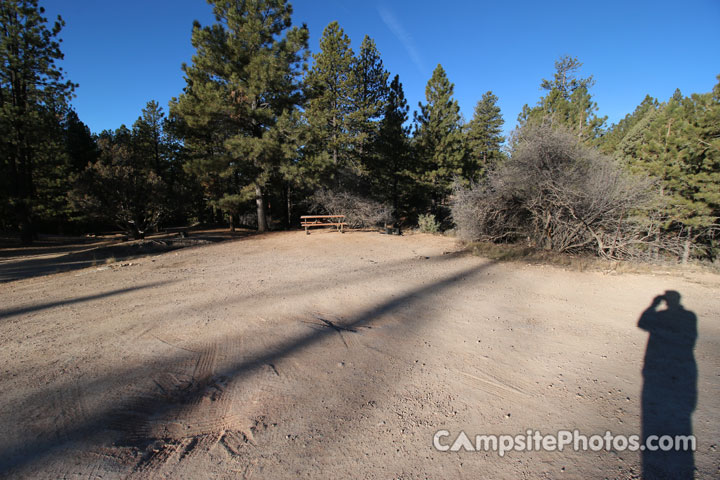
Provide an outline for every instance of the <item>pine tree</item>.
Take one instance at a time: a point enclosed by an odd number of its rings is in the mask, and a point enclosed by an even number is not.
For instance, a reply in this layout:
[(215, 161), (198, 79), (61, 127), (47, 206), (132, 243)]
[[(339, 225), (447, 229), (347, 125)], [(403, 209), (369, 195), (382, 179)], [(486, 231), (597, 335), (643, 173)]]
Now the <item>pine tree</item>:
[(555, 64), (555, 72), (552, 80), (543, 79), (540, 87), (548, 93), (542, 97), (536, 106), (531, 108), (525, 105), (517, 120), (521, 127), (528, 123), (537, 123), (546, 122), (551, 125), (562, 125), (572, 130), (580, 138), (589, 143), (595, 143), (600, 136), (607, 117), (596, 117), (597, 105), (592, 99), (589, 90), (594, 84), (593, 76), (582, 78), (578, 77), (578, 73), (583, 64), (576, 58), (568, 56), (562, 56)]
[(409, 139), (410, 129), (406, 124), (409, 110), (404, 94), (403, 88), (398, 75), (395, 75), (389, 87), (388, 94), (378, 132), (377, 154), (370, 166), (370, 176), (373, 180), (373, 192), (375, 197), (391, 203), (393, 207), (393, 215), (396, 221), (410, 206), (401, 204), (403, 197), (407, 197), (412, 189), (411, 179), (412, 167), (411, 163), (412, 159)]
[(501, 147), (505, 139), (502, 135), (502, 127), (504, 123), (499, 106), (497, 104), (498, 98), (489, 90), (476, 105), (473, 118), (467, 126), (466, 137), (469, 158), (466, 176), (473, 179), (478, 175), (500, 163), (504, 157)]
[(367, 171), (368, 165), (377, 154), (377, 144), (381, 117), (384, 112), (388, 94), (388, 86), (387, 82), (389, 74), (385, 69), (379, 53), (373, 40), (369, 37), (365, 36), (351, 68), (351, 73), (348, 79), (350, 86), (350, 101), (351, 109), (348, 115), (348, 128), (352, 141), (352, 151), (355, 164), (360, 166), (363, 173)]
[(606, 153), (611, 154), (615, 152), (626, 138), (633, 132), (635, 126), (642, 122), (651, 112), (655, 112), (659, 106), (659, 102), (648, 94), (632, 113), (627, 115), (616, 124), (613, 124), (602, 137), (599, 146), (602, 151)]
[(684, 97), (678, 89), (669, 100), (655, 109), (650, 109), (618, 145), (616, 156), (627, 164), (632, 170), (642, 172), (658, 180), (663, 203), (662, 207), (667, 231), (676, 233), (684, 238), (683, 262), (690, 258), (693, 244), (703, 239), (712, 251), (706, 252), (711, 257), (718, 254), (711, 245), (714, 233), (720, 226), (720, 142), (720, 121), (720, 83), (712, 93), (694, 94), (690, 97)]
[(131, 233), (135, 239), (143, 238), (150, 231), (156, 227), (165, 210), (164, 199), (165, 186), (160, 176), (156, 174), (152, 165), (139, 147), (137, 135), (123, 125), (114, 132), (104, 131), (98, 137), (100, 156), (97, 162), (88, 165), (86, 169), (74, 178), (74, 187), (70, 195), (73, 205), (85, 218), (98, 220), (106, 224), (113, 224)]
[(45, 132), (46, 148), (40, 157), (42, 161), (36, 162), (34, 179), (36, 195), (33, 212), (35, 219), (41, 221), (44, 228), (51, 228), (60, 233), (66, 232), (68, 227), (75, 230), (78, 226), (73, 224), (76, 216), (68, 197), (68, 192), (72, 187), (72, 179), (89, 165), (97, 161), (99, 153), (95, 138), (73, 110), (69, 110), (62, 123), (58, 124), (55, 119), (48, 120)]
[(189, 170), (201, 174), (215, 205), (236, 203), (254, 199), (257, 207), (258, 231), (267, 230), (267, 187), (280, 166), (269, 134), (283, 112), (294, 108), (302, 101), (299, 83), (306, 57), (308, 33), (306, 26), (291, 28), (292, 7), (284, 0), (211, 0), (217, 23), (205, 28), (195, 21), (191, 42), (196, 49), (192, 65), (183, 67), (187, 82), (186, 90), (171, 106), (172, 113), (183, 119), (191, 156)]
[(50, 175), (40, 182), (50, 186), (62, 180), (65, 172), (60, 171), (52, 162), (57, 162), (62, 145), (61, 137), (62, 133), (58, 119), (65, 116), (68, 102), (76, 85), (64, 79), (64, 72), (57, 64), (63, 57), (57, 38), (65, 22), (59, 16), (52, 27), (47, 26), (47, 19), (43, 17), (44, 9), (38, 6), (37, 0), (4, 0), (0, 5), (0, 171), (3, 196), (1, 209), (8, 213), (12, 212), (15, 219), (13, 225), (19, 227), (23, 242), (30, 243), (34, 233), (33, 224), (34, 210), (43, 194), (38, 191), (38, 175)]
[(298, 110), (285, 112), (279, 119), (276, 127), (273, 131), (273, 137), (279, 156), (284, 159), (280, 171), (280, 175), (277, 180), (280, 186), (280, 198), (283, 206), (286, 226), (290, 227), (295, 217), (294, 204), (296, 198), (304, 198), (302, 194), (308, 194), (319, 185), (322, 169), (315, 165), (305, 157), (308, 143), (308, 127)]
[(164, 131), (165, 117), (164, 112), (156, 100), (150, 100), (142, 110), (141, 115), (133, 125), (133, 133), (135, 137), (135, 148), (139, 149), (138, 154), (146, 159), (149, 166), (159, 175), (163, 176), (166, 165), (165, 158), (167, 154), (165, 143), (165, 135)]
[(415, 114), (416, 129), (414, 137), (416, 150), (419, 157), (419, 170), (415, 172), (416, 179), (427, 189), (432, 205), (435, 209), (442, 204), (450, 193), (452, 184), (456, 177), (462, 177), (466, 156), (459, 105), (453, 97), (454, 86), (448, 79), (442, 66), (438, 64), (426, 86), (426, 104), (419, 103), (420, 113)]
[(162, 181), (162, 190), (158, 189), (158, 194), (163, 196), (159, 200), (163, 207), (163, 215), (161, 219), (176, 223), (186, 223), (188, 211), (192, 209), (193, 197), (196, 193), (196, 183), (182, 170), (183, 148), (180, 141), (175, 137), (175, 133), (158, 102), (152, 99), (146, 105), (132, 127), (132, 142), (133, 154), (139, 165), (146, 169), (154, 172)]
[(69, 168), (72, 173), (76, 173), (82, 171), (89, 164), (94, 163), (97, 159), (99, 154), (97, 144), (88, 126), (81, 121), (74, 110), (70, 110), (65, 118), (64, 127), (64, 133), (65, 149), (68, 156)]
[(306, 77), (308, 102), (305, 111), (305, 118), (309, 128), (309, 142), (311, 151), (308, 156), (309, 160), (323, 169), (326, 177), (335, 177), (340, 170), (347, 169), (359, 170), (360, 165), (352, 165), (353, 137), (349, 127), (349, 116), (353, 109), (351, 101), (352, 93), (352, 69), (354, 58), (349, 39), (337, 22), (332, 22), (325, 28), (320, 43), (320, 51), (314, 55), (314, 64)]

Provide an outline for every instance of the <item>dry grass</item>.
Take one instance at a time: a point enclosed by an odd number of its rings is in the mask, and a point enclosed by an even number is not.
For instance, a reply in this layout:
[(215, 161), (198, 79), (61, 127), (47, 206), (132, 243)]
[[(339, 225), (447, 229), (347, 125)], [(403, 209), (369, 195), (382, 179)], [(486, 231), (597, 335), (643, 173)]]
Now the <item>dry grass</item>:
[(675, 273), (702, 272), (720, 274), (720, 265), (707, 263), (695, 262), (685, 265), (672, 262), (645, 263), (628, 260), (612, 260), (596, 257), (588, 254), (571, 255), (514, 244), (499, 244), (488, 242), (473, 242), (467, 244), (466, 249), (474, 255), (499, 261), (518, 262), (533, 264), (557, 266), (575, 271), (598, 271), (610, 273), (664, 273), (671, 274)]

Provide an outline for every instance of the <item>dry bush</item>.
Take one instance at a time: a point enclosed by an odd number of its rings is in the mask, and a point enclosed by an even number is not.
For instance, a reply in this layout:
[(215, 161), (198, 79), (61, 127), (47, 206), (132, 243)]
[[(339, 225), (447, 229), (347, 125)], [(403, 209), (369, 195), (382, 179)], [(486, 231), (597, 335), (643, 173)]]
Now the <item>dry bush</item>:
[(646, 179), (631, 175), (611, 159), (584, 145), (570, 132), (545, 126), (532, 126), (519, 132), (511, 159), (494, 172), (490, 172), (485, 181), (467, 188), (455, 187), (452, 212), (459, 236), (466, 240), (513, 241), (524, 240), (531, 246), (564, 253), (590, 251), (604, 258), (648, 258), (658, 255), (660, 251), (673, 249), (672, 243), (660, 235), (660, 222), (652, 215), (653, 196), (651, 183)]
[(253, 212), (251, 213), (246, 213), (238, 215), (238, 226), (254, 229), (256, 229), (258, 221), (257, 213)]
[(330, 215), (345, 215), (345, 221), (351, 228), (365, 228), (374, 227), (391, 221), (391, 208), (387, 205), (381, 203), (374, 200), (358, 196), (348, 192), (343, 192), (328, 190), (319, 190), (311, 197), (311, 209), (317, 213), (322, 213)]

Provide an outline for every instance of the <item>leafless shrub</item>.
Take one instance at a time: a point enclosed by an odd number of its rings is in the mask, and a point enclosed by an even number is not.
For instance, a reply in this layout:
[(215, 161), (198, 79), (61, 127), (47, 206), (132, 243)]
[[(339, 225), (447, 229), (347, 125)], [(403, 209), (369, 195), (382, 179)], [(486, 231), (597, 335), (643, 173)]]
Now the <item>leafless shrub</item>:
[(526, 240), (530, 246), (566, 253), (589, 251), (606, 258), (648, 258), (674, 248), (673, 243), (660, 235), (660, 221), (653, 216), (652, 184), (647, 179), (631, 175), (611, 159), (582, 144), (570, 132), (545, 126), (533, 126), (519, 132), (511, 159), (487, 177), (484, 182), (465, 188), (456, 185), (452, 213), (460, 237), (466, 240), (514, 241)]
[(257, 228), (257, 222), (258, 218), (256, 212), (246, 213), (238, 215), (238, 225), (245, 227), (253, 228)]
[(391, 217), (391, 208), (387, 205), (381, 203), (370, 199), (358, 196), (348, 192), (341, 192), (329, 190), (319, 190), (312, 196), (311, 203), (312, 210), (318, 213), (323, 213), (331, 215), (345, 215), (345, 220), (348, 226), (355, 228), (362, 228), (373, 227), (390, 221)]

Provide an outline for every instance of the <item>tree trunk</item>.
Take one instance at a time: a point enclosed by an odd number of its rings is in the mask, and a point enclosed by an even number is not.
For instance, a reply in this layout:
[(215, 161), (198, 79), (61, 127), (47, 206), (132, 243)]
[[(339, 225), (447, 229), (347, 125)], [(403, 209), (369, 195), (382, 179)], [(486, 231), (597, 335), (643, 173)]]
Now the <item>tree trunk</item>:
[(544, 230), (544, 241), (543, 250), (552, 250), (553, 245), (552, 236), (552, 232), (550, 226), (552, 217), (549, 211), (546, 215), (546, 217), (543, 230)]
[(689, 260), (692, 240), (692, 227), (688, 227), (688, 232), (685, 240), (684, 245), (682, 260), (682, 264), (687, 264)]
[(17, 143), (14, 162), (12, 159), (14, 177), (11, 181), (15, 194), (15, 199), (16, 203), (15, 210), (17, 221), (22, 243), (25, 245), (31, 244), (35, 236), (34, 227), (32, 223), (32, 200), (34, 191), (32, 178), (31, 153), (27, 145), (26, 137), (21, 130), (22, 126), (18, 126)]
[(137, 240), (144, 239), (144, 232), (139, 229), (136, 224), (131, 224), (131, 233), (134, 240)]
[(393, 179), (392, 195), (393, 199), (393, 210), (392, 214), (394, 223), (399, 225), (399, 206), (398, 183), (398, 179), (396, 174)]
[(16, 206), (16, 212), (18, 220), (18, 225), (20, 233), (21, 241), (23, 245), (29, 245), (33, 243), (34, 233), (30, 213), (30, 209), (27, 203), (26, 199), (22, 199)]
[(257, 185), (255, 186), (256, 196), (257, 211), (258, 221), (258, 231), (263, 232), (267, 231), (267, 227), (266, 208), (265, 204), (264, 193), (261, 186)]
[(655, 261), (659, 260), (659, 255), (660, 249), (659, 247), (660, 243), (660, 238), (658, 233), (656, 232), (654, 235), (654, 241), (652, 249), (652, 256)]
[(291, 192), (291, 188), (288, 183), (286, 191), (286, 226), (288, 229), (291, 228), (292, 220), (292, 211)]

